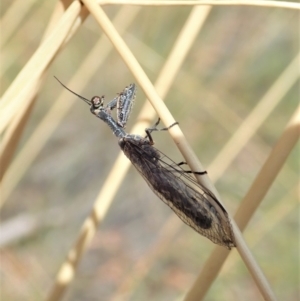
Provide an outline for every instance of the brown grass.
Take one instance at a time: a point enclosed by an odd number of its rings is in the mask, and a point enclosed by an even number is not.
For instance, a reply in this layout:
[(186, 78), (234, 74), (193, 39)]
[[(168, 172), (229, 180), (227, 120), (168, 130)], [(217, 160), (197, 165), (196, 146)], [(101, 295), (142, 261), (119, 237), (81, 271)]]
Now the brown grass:
[[(235, 1), (222, 1), (225, 7), (201, 6), (188, 7), (114, 6), (99, 7), (94, 1), (86, 1), (83, 8), (78, 1), (52, 2), (53, 14), (49, 15), (50, 7), (32, 2), (26, 6), (20, 2), (6, 7), (1, 20), (7, 31), (2, 40), (3, 76), (0, 126), (3, 136), (1, 147), (2, 260), (4, 298), (60, 300), (67, 288), (72, 287), (67, 298), (109, 300), (171, 299), (183, 294), (188, 301), (204, 298), (229, 254), (227, 250), (213, 245), (199, 236), (188, 228), (181, 229), (182, 223), (161, 204), (147, 200), (157, 199), (134, 173), (126, 176), (130, 165), (121, 153), (116, 159), (116, 142), (99, 123), (89, 124), (90, 116), (82, 114), (81, 104), (54, 82), (52, 75), (59, 77), (68, 87), (80, 94), (87, 85), (89, 91), (113, 93), (134, 80), (140, 89), (132, 119), (138, 121), (130, 132), (142, 134), (158, 113), (166, 126), (178, 120), (185, 131), (176, 126), (168, 132), (192, 170), (204, 170), (192, 148), (208, 163), (209, 178), (200, 176), (198, 180), (228, 201), (224, 202), (230, 213), (236, 210), (233, 222), (238, 252), (232, 251), (214, 288), (209, 291), (208, 300), (248, 300), (253, 298), (293, 300), (298, 293), (294, 286), (299, 276), (295, 268), (297, 258), (297, 217), (294, 212), (297, 206), (298, 164), (295, 147), (299, 137), (300, 116), (296, 84), (299, 80), (299, 60), (296, 25), (298, 4), (289, 2), (267, 1), (269, 8), (239, 7)], [(169, 153), (174, 153), (174, 148), (164, 134), (156, 134)], [(248, 248), (239, 229), (243, 230), (255, 213), (254, 219), (247, 237)], [(209, 179), (220, 184), (219, 194)], [(150, 102), (141, 103), (143, 93)], [(263, 5), (264, 1), (253, 1), (253, 5)], [(105, 33), (98, 38), (99, 27)], [(283, 280), (286, 291), (280, 290)], [(95, 87), (95, 75), (100, 86)], [(250, 273), (243, 268), (240, 258)], [(21, 288), (11, 291), (12, 286)], [(166, 106), (162, 100), (170, 101)]]

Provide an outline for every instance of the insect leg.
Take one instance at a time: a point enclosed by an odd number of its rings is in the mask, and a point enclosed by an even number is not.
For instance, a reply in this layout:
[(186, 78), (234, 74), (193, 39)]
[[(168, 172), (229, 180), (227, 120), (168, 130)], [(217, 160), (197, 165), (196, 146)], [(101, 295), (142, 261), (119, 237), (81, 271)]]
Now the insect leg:
[(118, 95), (116, 103), (117, 111), (117, 122), (120, 127), (125, 128), (127, 122), (135, 99), (136, 88), (134, 84), (131, 84), (127, 87)]
[(107, 107), (110, 111), (114, 109), (117, 105), (118, 97), (120, 96), (115, 97), (113, 100), (112, 100), (106, 105), (106, 109)]
[[(207, 174), (207, 171), (198, 172), (194, 172), (190, 170), (186, 171), (187, 170), (183, 170), (184, 173), (191, 173), (201, 175)], [(183, 165), (187, 165), (187, 163), (183, 161), (177, 164), (179, 166)]]
[(118, 97), (120, 96), (117, 96), (106, 105), (104, 110), (105, 110), (106, 113), (110, 115), (113, 109), (115, 109), (117, 105)]
[(167, 127), (159, 129), (157, 127), (160, 122), (160, 118), (159, 117), (156, 123), (155, 123), (153, 127), (145, 129), (151, 134), (154, 131), (164, 131), (168, 130), (172, 127), (179, 124), (178, 122), (174, 122), (174, 123)]
[(177, 125), (180, 123), (176, 122), (172, 124), (168, 127), (159, 129), (157, 127), (160, 122), (160, 118), (159, 117), (156, 123), (155, 123), (153, 127), (149, 128), (146, 128), (145, 131), (149, 140), (151, 144), (154, 144), (153, 139), (151, 135), (152, 132), (155, 131), (166, 131), (168, 130), (175, 125)]
[(160, 122), (160, 118), (159, 117), (157, 121), (154, 125), (153, 128), (156, 128)]

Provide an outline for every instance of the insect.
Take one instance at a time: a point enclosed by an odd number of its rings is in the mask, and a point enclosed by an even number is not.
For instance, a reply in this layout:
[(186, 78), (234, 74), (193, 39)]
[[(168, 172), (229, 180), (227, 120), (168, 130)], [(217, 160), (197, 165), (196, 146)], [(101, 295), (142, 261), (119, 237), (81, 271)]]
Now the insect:
[[(228, 248), (235, 247), (235, 242), (229, 218), (225, 209), (210, 190), (196, 182), (190, 171), (186, 171), (180, 166), (185, 163), (177, 164), (153, 146), (154, 143), (151, 135), (152, 131), (161, 130), (167, 130), (176, 123), (167, 128), (161, 129), (157, 129), (158, 121), (155, 126), (146, 130), (146, 137), (126, 133), (125, 128), (135, 98), (136, 92), (135, 84), (131, 84), (127, 87), (105, 106), (104, 103), (104, 96), (95, 96), (89, 100), (79, 95), (68, 88), (56, 78), (63, 87), (89, 104), (91, 112), (107, 124), (119, 139), (118, 143), (121, 149), (144, 179), (155, 194), (175, 212), (182, 221), (199, 233), (217, 244)], [(111, 111), (116, 108), (117, 112), (117, 121), (111, 115)], [(207, 172), (195, 172), (198, 174), (203, 174)]]

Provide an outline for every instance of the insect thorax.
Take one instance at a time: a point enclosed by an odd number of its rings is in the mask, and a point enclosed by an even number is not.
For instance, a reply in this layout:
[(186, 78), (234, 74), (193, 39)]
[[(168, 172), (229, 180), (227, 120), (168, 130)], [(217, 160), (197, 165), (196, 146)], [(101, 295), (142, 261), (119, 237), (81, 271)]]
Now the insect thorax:
[(160, 154), (159, 153), (152, 145), (148, 139), (138, 135), (132, 135), (128, 134), (124, 137), (120, 138), (118, 143), (120, 147), (126, 155), (127, 157), (131, 158), (131, 155), (136, 155), (141, 156), (145, 159), (152, 161), (156, 161), (160, 158)]

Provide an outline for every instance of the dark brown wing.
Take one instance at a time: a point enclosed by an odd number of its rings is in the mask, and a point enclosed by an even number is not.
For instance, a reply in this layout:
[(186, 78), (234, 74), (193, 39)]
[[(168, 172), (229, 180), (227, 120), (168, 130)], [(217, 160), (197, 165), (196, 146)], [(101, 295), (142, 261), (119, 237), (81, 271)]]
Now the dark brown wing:
[(234, 238), (231, 225), (226, 211), (211, 192), (196, 182), (192, 175), (187, 173), (179, 166), (165, 155), (149, 144), (148, 140), (143, 138), (139, 139), (135, 136), (129, 135), (123, 139), (120, 145), (123, 151), (148, 184), (155, 194), (173, 210), (180, 218), (185, 223), (201, 234), (217, 244), (230, 248), (235, 246)]

